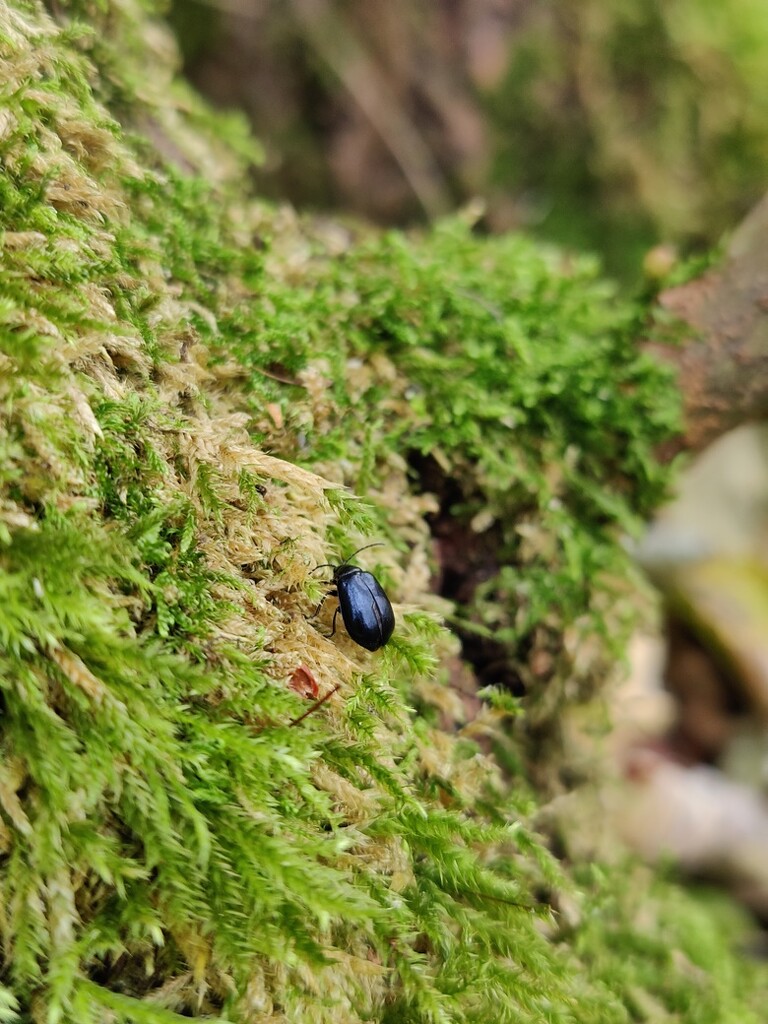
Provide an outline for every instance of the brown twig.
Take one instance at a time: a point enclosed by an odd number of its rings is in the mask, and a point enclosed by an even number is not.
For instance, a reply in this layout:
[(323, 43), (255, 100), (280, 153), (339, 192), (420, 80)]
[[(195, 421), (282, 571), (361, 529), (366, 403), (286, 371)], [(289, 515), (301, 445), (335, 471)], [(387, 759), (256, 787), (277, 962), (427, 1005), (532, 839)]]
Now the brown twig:
[(339, 683), (317, 701), (299, 717), (290, 722), (290, 727), (296, 726), (317, 710), (334, 694), (340, 689), (341, 684)]
[(768, 249), (764, 246), (768, 221), (768, 200), (767, 196), (745, 219), (732, 237), (724, 261), (701, 277), (662, 293), (659, 301), (663, 310), (687, 326), (683, 343), (663, 344), (658, 341), (645, 347), (653, 356), (670, 364), (676, 372), (683, 401), (684, 427), (682, 436), (661, 454), (671, 456), (680, 450), (696, 451), (702, 449), (719, 435), (745, 422), (763, 421), (768, 413)]

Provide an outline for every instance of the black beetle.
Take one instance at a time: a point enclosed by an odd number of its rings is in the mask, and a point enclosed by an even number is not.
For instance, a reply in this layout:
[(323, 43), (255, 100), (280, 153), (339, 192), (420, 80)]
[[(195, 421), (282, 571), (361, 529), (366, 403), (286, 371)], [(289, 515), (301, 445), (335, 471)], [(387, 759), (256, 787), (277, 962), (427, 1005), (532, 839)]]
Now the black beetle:
[(394, 630), (395, 618), (391, 603), (383, 589), (373, 574), (349, 563), (359, 552), (378, 544), (370, 544), (358, 549), (343, 562), (337, 565), (330, 563), (318, 566), (314, 570), (328, 566), (333, 569), (333, 580), (340, 605), (334, 613), (331, 636), (335, 633), (337, 614), (341, 611), (343, 621), (349, 635), (354, 642), (370, 651), (375, 651), (388, 642)]

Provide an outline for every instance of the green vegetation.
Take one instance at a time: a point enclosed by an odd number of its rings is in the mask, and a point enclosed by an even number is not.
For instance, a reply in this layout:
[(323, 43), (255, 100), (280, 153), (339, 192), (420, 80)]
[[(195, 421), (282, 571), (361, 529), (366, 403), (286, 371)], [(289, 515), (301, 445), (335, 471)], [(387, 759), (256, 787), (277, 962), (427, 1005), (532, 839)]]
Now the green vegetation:
[(634, 281), (646, 250), (660, 241), (674, 243), (688, 252), (712, 247), (763, 195), (768, 154), (768, 13), (758, 0), (731, 0), (718, 4), (687, 0), (626, 0), (609, 6), (598, 0), (532, 8), (528, 20), (513, 36), (507, 77), (485, 97), (488, 116), (494, 128), (493, 182), (505, 191), (522, 196), (537, 234), (562, 244), (601, 252), (614, 273)]
[[(231, 16), (231, 6), (195, 0), (173, 0), (169, 17), (178, 28), (189, 71), (217, 96), (238, 96), (259, 129), (269, 133), (270, 158), (259, 179), (277, 195), (289, 194), (304, 205), (329, 207), (339, 195), (388, 224), (410, 222), (424, 208), (433, 210), (483, 197), (490, 225), (522, 227), (573, 252), (599, 252), (610, 273), (633, 287), (643, 278), (644, 257), (655, 281), (676, 248), (686, 257), (710, 251), (763, 195), (768, 161), (768, 11), (762, 0), (565, 0), (559, 3), (502, 4), (459, 3), (448, 18), (413, 0), (391, 0), (383, 11), (368, 9), (363, 0), (326, 0), (307, 18), (292, 4), (263, 5), (242, 17)], [(376, 93), (373, 109), (348, 85), (354, 79)], [(421, 144), (419, 157), (401, 142), (413, 133)]]
[[(268, 277), (250, 310), (251, 322), (235, 349), (243, 364), (256, 367), (249, 384), (257, 396), (265, 381), (260, 368), (277, 362), (294, 374), (320, 362), (328, 386), (321, 415), (287, 454), (331, 476), (342, 466), (344, 482), (356, 492), (376, 497), (392, 460), (406, 458), (411, 470), (402, 488), (428, 486), (441, 492), (440, 516), (466, 537), (455, 556), (459, 571), (472, 573), (468, 551), (487, 563), (473, 599), (456, 611), (461, 628), (500, 647), (509, 670), (530, 685), (530, 655), (538, 649), (560, 670), (547, 672), (546, 713), (557, 713), (564, 682), (585, 688), (605, 670), (583, 660), (580, 675), (562, 650), (567, 632), (601, 635), (614, 658), (621, 654), (631, 613), (624, 620), (607, 605), (625, 590), (630, 564), (618, 541), (621, 532), (631, 533), (662, 497), (668, 476), (652, 451), (677, 425), (677, 401), (664, 371), (637, 350), (642, 312), (619, 298), (590, 258), (569, 259), (518, 236), (478, 238), (463, 220), (455, 218), (417, 239), (395, 233), (369, 238), (332, 257), (315, 253), (306, 263), (305, 289), (281, 278)], [(298, 390), (277, 386), (274, 394), (289, 419)], [(385, 536), (390, 509), (381, 501), (375, 535)], [(349, 415), (366, 425), (361, 437), (349, 437)], [(343, 530), (333, 536), (345, 551)], [(527, 707), (537, 700), (540, 680)]]
[[(696, 1024), (723, 1007), (749, 1022), (763, 976), (717, 974), (700, 1015), (701, 970), (733, 961), (728, 942), (744, 928), (726, 907), (705, 916), (690, 898), (659, 882), (638, 908), (629, 866), (574, 878), (532, 827), (538, 798), (521, 773), (507, 779), (470, 737), (439, 728), (447, 662), (457, 645), (429, 609), (426, 513), (437, 504), (409, 474), (407, 458), (428, 453), (460, 488), (449, 510), (467, 531), (485, 511), (501, 555), (476, 607), (459, 613), (475, 629), (498, 629), (510, 651), (545, 628), (558, 656), (536, 720), (552, 725), (574, 669), (564, 637), (596, 624), (615, 629), (608, 575), (627, 575), (616, 533), (657, 499), (664, 484), (651, 450), (674, 422), (674, 402), (663, 377), (632, 348), (633, 312), (619, 308), (588, 262), (568, 264), (519, 240), (480, 240), (457, 221), (422, 239), (361, 238), (254, 203), (241, 190), (247, 150), (237, 123), (225, 122), (223, 135), (193, 96), (169, 83), (168, 40), (130, 4), (72, 9), (93, 27), (54, 23), (37, 4), (18, 3), (0, 14), (0, 447), (0, 871), (3, 1021), (158, 1024), (194, 1019), (235, 1021), (620, 1022), (643, 1019), (641, 992), (679, 1020)], [(330, 643), (306, 617), (323, 592), (313, 565), (348, 552), (366, 532), (390, 539), (378, 571), (398, 604), (397, 638), (371, 658), (341, 635)], [(294, 726), (310, 705), (290, 685), (301, 664), (333, 698)], [(517, 745), (497, 724), (515, 706), (499, 697), (488, 718), (515, 763)], [(568, 927), (558, 904), (575, 905)]]

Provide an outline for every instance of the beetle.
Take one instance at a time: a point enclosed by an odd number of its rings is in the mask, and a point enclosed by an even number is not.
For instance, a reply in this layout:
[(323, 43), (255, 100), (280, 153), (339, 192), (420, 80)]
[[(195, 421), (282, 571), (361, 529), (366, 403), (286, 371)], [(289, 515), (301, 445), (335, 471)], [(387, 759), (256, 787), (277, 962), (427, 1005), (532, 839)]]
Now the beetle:
[(370, 651), (376, 651), (388, 642), (394, 630), (395, 618), (392, 606), (385, 592), (373, 574), (350, 564), (352, 558), (367, 548), (381, 545), (377, 543), (367, 545), (357, 550), (340, 564), (327, 563), (317, 566), (315, 570), (328, 566), (333, 569), (333, 583), (339, 604), (334, 613), (331, 636), (335, 634), (337, 614), (341, 611), (343, 621), (349, 635), (354, 642)]

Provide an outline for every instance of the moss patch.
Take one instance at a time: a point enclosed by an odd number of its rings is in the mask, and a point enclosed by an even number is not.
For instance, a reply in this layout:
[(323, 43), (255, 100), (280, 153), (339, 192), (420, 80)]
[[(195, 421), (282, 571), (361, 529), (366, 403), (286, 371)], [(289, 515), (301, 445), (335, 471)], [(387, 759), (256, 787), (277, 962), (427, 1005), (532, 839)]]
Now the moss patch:
[[(641, 989), (692, 1023), (699, 981), (670, 953), (673, 982), (659, 991), (659, 948), (686, 950), (691, 931), (704, 929), (727, 960), (728, 933), (715, 918), (678, 916), (661, 932), (667, 889), (647, 895), (652, 948), (637, 942), (636, 907), (613, 894), (614, 874), (575, 880), (529, 826), (537, 802), (522, 775), (509, 782), (470, 737), (439, 729), (436, 714), (416, 716), (409, 705), (449, 706), (440, 668), (458, 645), (430, 611), (427, 512), (441, 506), (416, 475), (415, 455), (430, 456), (460, 489), (451, 511), (464, 529), (487, 510), (505, 560), (489, 578), (500, 593), (507, 569), (529, 589), (502, 601), (484, 592), (460, 617), (479, 630), (497, 605), (505, 619), (507, 654), (543, 624), (545, 566), (574, 581), (591, 537), (602, 568), (624, 571), (614, 532), (655, 499), (662, 483), (649, 452), (671, 421), (671, 401), (656, 370), (636, 358), (628, 341), (631, 324), (586, 264), (570, 266), (519, 241), (482, 242), (454, 223), (423, 239), (359, 239), (335, 225), (302, 226), (291, 213), (262, 207), (241, 191), (247, 146), (230, 124), (221, 139), (210, 116), (171, 76), (173, 47), (138, 7), (78, 8), (58, 25), (35, 4), (18, 4), (0, 14), (0, 58), (6, 73), (0, 122), (0, 688), (0, 875), (3, 966), (0, 1020), (163, 1023), (192, 1019), (247, 1021), (622, 1021), (639, 1017), (628, 1001)], [(331, 643), (307, 617), (324, 590), (311, 569), (372, 533), (389, 540), (377, 571), (397, 602), (398, 630), (390, 645), (371, 658), (342, 634)], [(597, 578), (546, 621), (554, 637), (599, 610), (609, 587)], [(332, 698), (299, 723), (308, 701), (290, 687), (301, 665)], [(724, 979), (711, 1004), (750, 1007), (758, 973), (738, 994)], [(568, 935), (555, 918), (566, 896), (581, 908)], [(646, 968), (635, 977), (618, 970), (630, 949)], [(552, 673), (554, 692), (569, 697), (561, 662)], [(536, 529), (548, 553), (520, 551)], [(488, 729), (505, 713), (502, 700), (483, 719)], [(566, 523), (576, 539), (548, 541)]]

